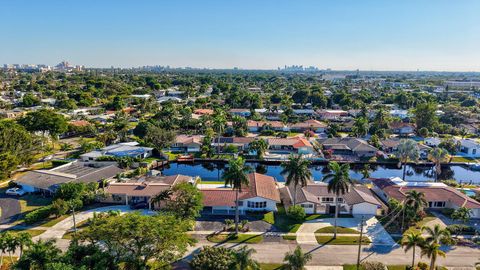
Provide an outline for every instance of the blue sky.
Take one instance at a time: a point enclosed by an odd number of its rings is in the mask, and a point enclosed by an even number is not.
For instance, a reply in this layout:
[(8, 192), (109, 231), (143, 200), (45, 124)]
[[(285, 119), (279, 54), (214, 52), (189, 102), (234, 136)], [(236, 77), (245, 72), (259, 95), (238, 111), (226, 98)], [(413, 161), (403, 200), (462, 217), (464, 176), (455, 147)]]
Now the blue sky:
[(315, 0), (217, 0), (126, 1), (120, 0), (45, 1), (0, 0), (0, 63), (45, 63), (51, 65), (65, 59), (72, 63), (98, 67), (126, 67), (146, 65), (162, 65), (219, 68), (255, 68), (266, 69), (291, 64), (337, 69), (385, 70), (439, 70), (480, 71), (480, 0), (333, 0), (329, 1)]

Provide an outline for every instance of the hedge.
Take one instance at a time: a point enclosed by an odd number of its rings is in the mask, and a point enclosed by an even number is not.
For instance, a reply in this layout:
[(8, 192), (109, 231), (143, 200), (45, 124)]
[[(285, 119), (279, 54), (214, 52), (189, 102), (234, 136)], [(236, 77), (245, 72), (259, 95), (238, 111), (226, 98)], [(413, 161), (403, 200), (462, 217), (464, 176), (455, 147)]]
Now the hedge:
[(24, 218), (26, 224), (31, 224), (44, 220), (49, 217), (53, 214), (53, 207), (50, 205), (42, 207), (41, 207), (26, 214), (25, 219)]

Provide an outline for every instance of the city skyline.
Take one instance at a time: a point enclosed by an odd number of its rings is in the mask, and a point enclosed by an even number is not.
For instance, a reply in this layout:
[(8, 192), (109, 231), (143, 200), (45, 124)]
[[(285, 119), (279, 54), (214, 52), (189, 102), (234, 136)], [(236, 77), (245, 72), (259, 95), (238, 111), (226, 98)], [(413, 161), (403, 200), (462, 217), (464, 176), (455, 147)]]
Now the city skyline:
[(5, 40), (0, 47), (0, 62), (11, 64), (40, 64), (55, 65), (63, 59), (75, 64), (90, 67), (132, 67), (160, 65), (173, 67), (267, 69), (293, 65), (314, 66), (320, 69), (347, 70), (426, 71), (480, 71), (480, 52), (475, 48), (480, 42), (480, 18), (474, 12), (480, 9), (480, 3), (475, 1), (423, 1), (419, 3), (412, 1), (393, 2), (375, 1), (297, 1), (263, 1), (259, 3), (252, 1), (233, 2), (209, 1), (141, 2), (115, 1), (64, 3), (59, 1), (37, 2), (21, 1), (0, 3), (0, 13), (6, 25), (0, 32)]

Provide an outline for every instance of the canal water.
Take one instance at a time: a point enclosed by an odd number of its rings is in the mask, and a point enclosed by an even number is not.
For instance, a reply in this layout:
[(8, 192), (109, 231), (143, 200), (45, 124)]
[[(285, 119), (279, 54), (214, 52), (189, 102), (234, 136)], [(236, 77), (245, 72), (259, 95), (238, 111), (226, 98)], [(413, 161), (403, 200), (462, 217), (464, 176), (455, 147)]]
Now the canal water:
[[(218, 175), (221, 175), (227, 164), (211, 163), (171, 163), (163, 169), (163, 175), (169, 175), (180, 174), (192, 176), (199, 176), (205, 181), (218, 181)], [(471, 171), (468, 167), (459, 165), (442, 166), (442, 172), (439, 178), (441, 180), (450, 179), (454, 179), (458, 182), (480, 184), (480, 171)], [(407, 170), (406, 181), (434, 181), (435, 175), (432, 167), (423, 165), (415, 166), (407, 166)], [(370, 165), (370, 177), (379, 178), (402, 177), (403, 171), (395, 165)], [(245, 163), (251, 168), (259, 173), (266, 174), (275, 177), (280, 182), (286, 181), (281, 174), (282, 167), (279, 165), (252, 163)], [(324, 175), (330, 173), (325, 165), (316, 165), (311, 167), (312, 174), (315, 181), (320, 181)], [(350, 174), (351, 178), (360, 180), (363, 177), (361, 171), (364, 165), (355, 165), (351, 167)]]

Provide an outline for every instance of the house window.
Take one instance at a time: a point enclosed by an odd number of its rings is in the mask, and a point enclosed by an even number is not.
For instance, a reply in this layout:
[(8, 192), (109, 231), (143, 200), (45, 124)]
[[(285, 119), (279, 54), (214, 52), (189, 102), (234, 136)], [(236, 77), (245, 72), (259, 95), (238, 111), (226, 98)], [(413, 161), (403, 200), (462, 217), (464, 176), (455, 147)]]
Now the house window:
[(248, 208), (266, 208), (267, 201), (266, 203), (266, 201), (260, 202), (254, 202), (248, 201), (247, 204)]
[(313, 208), (313, 204), (302, 204), (300, 205), (304, 208)]
[(429, 208), (433, 207), (433, 202), (428, 202), (428, 206)]
[(337, 198), (337, 202), (343, 203), (341, 202), (343, 202), (343, 198)]
[(334, 198), (332, 197), (322, 197), (322, 202), (326, 203), (327, 202), (334, 202)]
[(243, 201), (238, 201), (238, 206), (243, 206)]
[(445, 207), (445, 202), (441, 201), (440, 202), (436, 202), (434, 203), (434, 207), (440, 207), (438, 208), (442, 207)]

